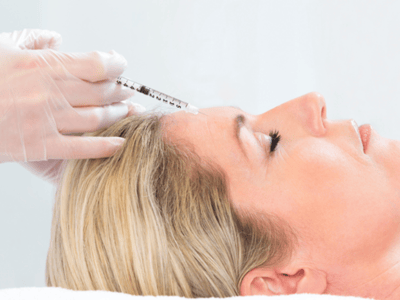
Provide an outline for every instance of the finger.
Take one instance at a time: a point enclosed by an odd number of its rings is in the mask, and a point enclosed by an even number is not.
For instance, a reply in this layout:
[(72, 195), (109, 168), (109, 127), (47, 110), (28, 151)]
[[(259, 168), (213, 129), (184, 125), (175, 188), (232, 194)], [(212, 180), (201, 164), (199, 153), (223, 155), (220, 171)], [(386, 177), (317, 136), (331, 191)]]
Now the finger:
[[(57, 143), (51, 144), (48, 147), (48, 159), (81, 159), (100, 158), (113, 156), (118, 150), (120, 150), (125, 140), (125, 139), (118, 137), (88, 137), (64, 136), (63, 138), (58, 140)], [(60, 146), (64, 150), (62, 154), (60, 154)], [(58, 156), (62, 155), (62, 157)]]
[(127, 61), (123, 56), (112, 50), (107, 53), (98, 51), (96, 51), (85, 53), (66, 53), (49, 50), (42, 54), (46, 60), (53, 66), (57, 66), (55, 60), (62, 63), (63, 67), (65, 67), (69, 73), (78, 78), (86, 81), (95, 82), (105, 80), (111, 80), (115, 79), (123, 73), (127, 66)]
[(58, 88), (61, 93), (73, 107), (86, 106), (100, 106), (114, 103), (129, 99), (135, 95), (135, 90), (125, 86), (118, 84), (114, 81), (89, 82), (80, 80), (75, 78), (76, 79), (56, 80), (53, 82), (57, 85), (53, 88)]
[(144, 107), (139, 104), (135, 104), (127, 100), (115, 104), (97, 107), (88, 107), (74, 108), (75, 114), (64, 118), (60, 117), (56, 118), (58, 131), (63, 134), (89, 132), (93, 132), (110, 126), (116, 122), (126, 117), (128, 117), (134, 114), (138, 114), (143, 111)]

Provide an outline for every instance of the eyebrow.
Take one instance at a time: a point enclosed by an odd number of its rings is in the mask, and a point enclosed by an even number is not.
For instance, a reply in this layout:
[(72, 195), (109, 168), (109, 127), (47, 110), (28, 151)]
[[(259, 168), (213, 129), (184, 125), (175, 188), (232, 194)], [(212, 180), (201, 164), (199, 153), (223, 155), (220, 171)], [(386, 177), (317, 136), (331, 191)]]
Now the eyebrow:
[[(235, 138), (240, 147), (243, 154), (246, 158), (248, 161), (249, 159), (245, 150), (244, 144), (241, 138), (240, 137), (240, 131), (241, 129), (247, 121), (246, 117), (242, 114), (239, 114), (235, 116), (234, 123), (234, 128)], [(244, 112), (242, 109), (236, 106), (230, 106), (230, 107), (238, 109)]]

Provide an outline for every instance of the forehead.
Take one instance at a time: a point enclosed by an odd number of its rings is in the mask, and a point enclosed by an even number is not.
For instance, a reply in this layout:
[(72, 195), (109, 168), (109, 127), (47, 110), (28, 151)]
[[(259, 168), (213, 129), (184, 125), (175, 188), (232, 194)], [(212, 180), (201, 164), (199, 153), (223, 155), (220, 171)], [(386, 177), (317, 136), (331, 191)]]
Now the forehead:
[(236, 108), (230, 107), (215, 107), (211, 108), (200, 109), (200, 113), (195, 115), (181, 111), (165, 116), (163, 123), (165, 137), (173, 142), (184, 141), (191, 142), (194, 146), (197, 154), (201, 156), (212, 157), (219, 155), (218, 151), (232, 144), (233, 143), (234, 129), (234, 118), (241, 111)]
[[(240, 112), (238, 108), (230, 107), (215, 107), (209, 108), (200, 109), (200, 113), (196, 115), (188, 113), (182, 111), (176, 112), (168, 115), (164, 117), (165, 130), (172, 130), (173, 128), (174, 132), (180, 131), (178, 133), (186, 132), (189, 134), (194, 134), (199, 131), (206, 127), (217, 129), (213, 127), (216, 127), (221, 126), (226, 127), (233, 122), (234, 116), (239, 112)], [(170, 131), (169, 134), (173, 134)]]

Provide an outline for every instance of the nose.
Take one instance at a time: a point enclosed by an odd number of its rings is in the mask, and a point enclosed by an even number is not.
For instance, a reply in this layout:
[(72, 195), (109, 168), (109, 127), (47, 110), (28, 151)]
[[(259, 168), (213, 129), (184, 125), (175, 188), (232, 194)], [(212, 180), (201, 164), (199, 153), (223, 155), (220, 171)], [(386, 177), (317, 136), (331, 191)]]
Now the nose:
[(326, 103), (324, 97), (320, 93), (316, 92), (312, 92), (295, 99), (298, 106), (298, 111), (301, 115), (301, 119), (305, 122), (306, 127), (309, 129), (310, 133), (318, 137), (324, 135), (326, 130), (323, 122), (326, 118)]

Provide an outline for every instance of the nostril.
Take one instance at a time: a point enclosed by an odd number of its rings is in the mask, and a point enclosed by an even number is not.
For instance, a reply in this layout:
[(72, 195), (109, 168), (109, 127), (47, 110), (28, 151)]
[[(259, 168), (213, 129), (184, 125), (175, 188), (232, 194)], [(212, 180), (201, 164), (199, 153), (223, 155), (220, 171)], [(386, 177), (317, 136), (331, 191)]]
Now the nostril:
[(313, 92), (312, 95), (312, 101), (310, 101), (310, 105), (313, 116), (313, 122), (312, 124), (314, 133), (319, 136), (324, 134), (326, 130), (324, 122), (326, 119), (327, 112), (325, 99), (324, 99), (323, 95), (317, 92)]
[(322, 94), (315, 92), (315, 96), (317, 100), (318, 104), (320, 108), (320, 111), (321, 115), (320, 115), (322, 119), (326, 119), (327, 113), (326, 103), (324, 98)]
[(326, 119), (326, 107), (325, 104), (322, 108), (321, 113), (321, 117), (324, 119)]
[(324, 98), (321, 93), (316, 93), (317, 99), (318, 99), (321, 110), (321, 116), (322, 118), (326, 118), (326, 103)]

